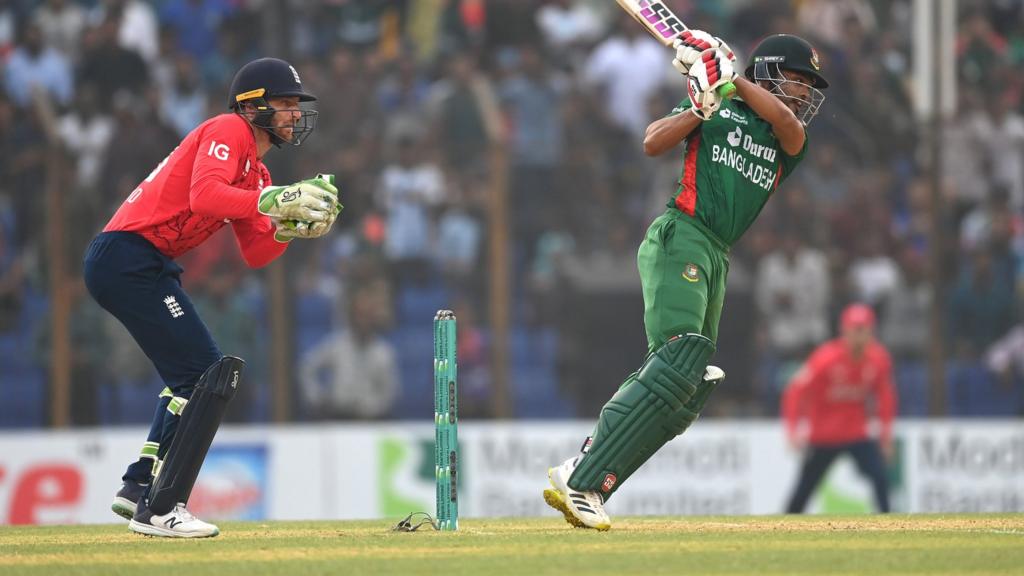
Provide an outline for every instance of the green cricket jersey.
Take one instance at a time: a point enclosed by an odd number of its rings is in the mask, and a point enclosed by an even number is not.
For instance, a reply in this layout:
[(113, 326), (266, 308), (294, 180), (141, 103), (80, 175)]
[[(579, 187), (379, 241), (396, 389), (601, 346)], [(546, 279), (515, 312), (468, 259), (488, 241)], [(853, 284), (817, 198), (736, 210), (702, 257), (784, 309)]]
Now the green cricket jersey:
[[(798, 155), (789, 156), (784, 152), (769, 123), (757, 116), (751, 107), (738, 98), (723, 100), (720, 110), (712, 119), (704, 122), (686, 139), (682, 170), (678, 189), (667, 205), (695, 217), (725, 243), (731, 245), (743, 235), (753, 222), (771, 195), (783, 180), (791, 174), (807, 150), (807, 140)], [(678, 114), (690, 108), (691, 104), (687, 97), (669, 115)]]

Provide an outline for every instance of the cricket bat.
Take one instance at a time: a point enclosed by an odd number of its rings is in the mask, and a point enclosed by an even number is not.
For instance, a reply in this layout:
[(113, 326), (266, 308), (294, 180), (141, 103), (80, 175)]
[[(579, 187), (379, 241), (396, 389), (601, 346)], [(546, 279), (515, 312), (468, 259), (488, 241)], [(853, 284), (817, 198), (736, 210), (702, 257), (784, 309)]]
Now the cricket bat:
[[(653, 36), (661, 43), (667, 47), (671, 47), (675, 39), (689, 28), (660, 0), (616, 0), (619, 5), (630, 14)], [(734, 84), (730, 82), (719, 87), (718, 94), (724, 98), (731, 98), (735, 93), (736, 89)]]

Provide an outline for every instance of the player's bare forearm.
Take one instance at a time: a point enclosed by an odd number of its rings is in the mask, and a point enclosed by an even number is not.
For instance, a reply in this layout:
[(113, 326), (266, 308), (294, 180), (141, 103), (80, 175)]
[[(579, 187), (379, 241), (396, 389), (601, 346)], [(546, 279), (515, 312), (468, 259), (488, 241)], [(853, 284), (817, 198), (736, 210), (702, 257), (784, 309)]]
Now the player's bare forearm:
[(689, 111), (685, 111), (679, 114), (659, 119), (653, 122), (647, 127), (644, 140), (644, 153), (649, 156), (658, 156), (673, 148), (683, 141), (690, 133), (700, 125), (701, 119)]
[(737, 93), (759, 116), (771, 125), (785, 153), (792, 155), (798, 154), (803, 147), (806, 136), (804, 126), (792, 111), (775, 96), (767, 90), (744, 78), (737, 78), (735, 82)]

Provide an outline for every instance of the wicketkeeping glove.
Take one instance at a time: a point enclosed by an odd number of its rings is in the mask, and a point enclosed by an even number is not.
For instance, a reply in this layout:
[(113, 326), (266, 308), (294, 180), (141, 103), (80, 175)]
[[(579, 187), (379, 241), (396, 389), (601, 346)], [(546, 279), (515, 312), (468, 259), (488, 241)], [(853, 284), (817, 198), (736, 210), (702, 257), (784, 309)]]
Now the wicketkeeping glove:
[(719, 87), (732, 82), (737, 78), (732, 62), (722, 50), (713, 48), (702, 51), (700, 59), (690, 68), (687, 81), (688, 87), (688, 93), (692, 106), (692, 112), (704, 121), (711, 119), (718, 110), (722, 101), (722, 96), (719, 92)]
[(332, 208), (325, 221), (308, 221), (297, 219), (273, 219), (276, 227), (275, 239), (281, 242), (287, 242), (294, 238), (316, 238), (327, 235), (343, 206), (338, 199), (338, 192), (335, 186), (335, 176), (331, 174), (318, 174), (316, 178), (303, 182), (316, 182), (330, 195)]
[(276, 220), (293, 220), (305, 222), (326, 222), (335, 209), (338, 191), (332, 183), (319, 176), (287, 186), (268, 186), (261, 191), (258, 202), (258, 211)]
[(676, 56), (672, 63), (675, 68), (683, 75), (688, 75), (690, 69), (699, 59), (702, 52), (710, 48), (719, 48), (735, 65), (735, 55), (729, 46), (721, 39), (701, 30), (686, 30), (673, 42), (673, 46), (676, 50)]

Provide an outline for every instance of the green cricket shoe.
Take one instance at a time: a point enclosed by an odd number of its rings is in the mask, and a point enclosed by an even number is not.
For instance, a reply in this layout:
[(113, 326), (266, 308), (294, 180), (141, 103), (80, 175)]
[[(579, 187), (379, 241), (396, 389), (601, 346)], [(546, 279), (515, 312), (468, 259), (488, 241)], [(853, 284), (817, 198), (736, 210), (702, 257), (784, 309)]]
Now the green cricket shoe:
[(603, 506), (603, 499), (597, 491), (578, 491), (569, 487), (567, 483), (576, 465), (577, 456), (567, 460), (560, 465), (549, 469), (548, 476), (552, 488), (543, 490), (544, 500), (548, 505), (562, 513), (567, 523), (578, 528), (589, 528), (607, 532), (611, 527), (611, 522)]

